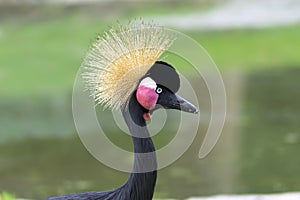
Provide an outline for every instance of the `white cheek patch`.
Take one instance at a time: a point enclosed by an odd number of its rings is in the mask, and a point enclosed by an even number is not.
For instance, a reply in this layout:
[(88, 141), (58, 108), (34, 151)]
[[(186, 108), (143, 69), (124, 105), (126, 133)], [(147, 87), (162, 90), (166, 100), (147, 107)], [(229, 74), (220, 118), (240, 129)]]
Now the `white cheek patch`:
[(139, 86), (144, 86), (155, 90), (157, 87), (156, 82), (152, 79), (149, 77), (144, 78), (140, 83)]

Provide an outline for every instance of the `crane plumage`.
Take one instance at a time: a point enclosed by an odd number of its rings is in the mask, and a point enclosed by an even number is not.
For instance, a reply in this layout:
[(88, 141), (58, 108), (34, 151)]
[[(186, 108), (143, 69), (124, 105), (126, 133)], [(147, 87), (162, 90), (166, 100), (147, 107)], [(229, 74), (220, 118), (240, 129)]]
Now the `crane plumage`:
[[(120, 108), (122, 112), (124, 119), (132, 135), (134, 147), (134, 164), (132, 173), (128, 181), (118, 189), (104, 192), (90, 192), (50, 198), (47, 200), (151, 200), (153, 196), (157, 175), (157, 164), (155, 147), (148, 131), (146, 121), (151, 119), (151, 113), (156, 109), (161, 107), (167, 109), (175, 109), (197, 114), (197, 108), (176, 94), (180, 86), (180, 81), (179, 76), (175, 69), (169, 64), (158, 60), (163, 53), (170, 47), (176, 37), (168, 35), (163, 28), (149, 23), (140, 22), (135, 21), (125, 26), (120, 26), (117, 31), (112, 29), (92, 45), (82, 65), (84, 72), (82, 75), (86, 83), (87, 88), (96, 102), (110, 108)], [(156, 107), (159, 103), (160, 107)]]
[(107, 32), (94, 43), (88, 52), (82, 66), (84, 69), (82, 76), (85, 80), (87, 88), (97, 104), (101, 104), (105, 107), (112, 108), (120, 108), (125, 105), (126, 102), (136, 87), (139, 81), (160, 57), (172, 44), (175, 39), (174, 35), (167, 34), (164, 28), (151, 23), (146, 23), (142, 21), (133, 21), (125, 26), (118, 25), (120, 26), (116, 29), (111, 29)]

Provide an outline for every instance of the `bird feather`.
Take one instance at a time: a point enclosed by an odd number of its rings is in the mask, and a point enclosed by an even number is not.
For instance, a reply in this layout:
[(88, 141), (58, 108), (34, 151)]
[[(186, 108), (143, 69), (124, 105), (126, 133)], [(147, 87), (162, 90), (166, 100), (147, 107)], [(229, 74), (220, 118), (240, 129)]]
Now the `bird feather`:
[(85, 58), (82, 65), (83, 71), (82, 76), (85, 81), (87, 88), (97, 104), (100, 104), (107, 108), (116, 109), (120, 108), (125, 105), (129, 98), (136, 88), (140, 80), (152, 66), (171, 45), (175, 39), (174, 35), (167, 34), (167, 32), (163, 27), (150, 23), (146, 23), (141, 20), (135, 20), (137, 21), (129, 22), (126, 26), (119, 25), (117, 29), (112, 28), (102, 36), (92, 45)]

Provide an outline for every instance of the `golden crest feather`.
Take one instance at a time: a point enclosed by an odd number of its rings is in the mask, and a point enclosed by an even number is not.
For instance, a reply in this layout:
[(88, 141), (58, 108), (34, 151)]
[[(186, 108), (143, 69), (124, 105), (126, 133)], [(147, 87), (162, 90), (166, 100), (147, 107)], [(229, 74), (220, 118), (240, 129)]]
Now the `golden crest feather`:
[(119, 26), (118, 30), (112, 29), (105, 33), (103, 37), (99, 37), (88, 52), (82, 66), (84, 71), (82, 76), (85, 81), (87, 88), (97, 104), (101, 104), (112, 109), (124, 106), (130, 96), (134, 91), (139, 81), (159, 58), (172, 44), (175, 39), (173, 35), (168, 35), (164, 28), (150, 23), (145, 23), (142, 21), (134, 21), (125, 26)]

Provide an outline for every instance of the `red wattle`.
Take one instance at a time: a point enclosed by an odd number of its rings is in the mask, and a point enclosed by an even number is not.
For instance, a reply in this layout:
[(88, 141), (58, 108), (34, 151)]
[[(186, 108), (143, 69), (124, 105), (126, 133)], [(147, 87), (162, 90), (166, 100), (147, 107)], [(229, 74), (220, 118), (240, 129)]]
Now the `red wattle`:
[(144, 120), (148, 121), (151, 120), (151, 114), (149, 113), (144, 113), (143, 116)]

